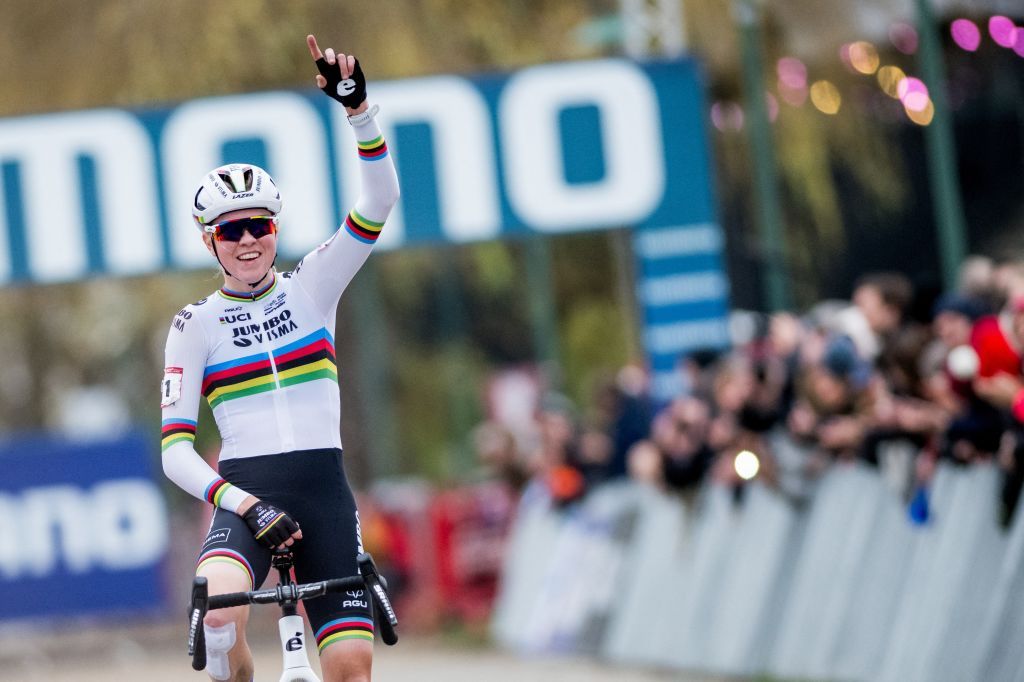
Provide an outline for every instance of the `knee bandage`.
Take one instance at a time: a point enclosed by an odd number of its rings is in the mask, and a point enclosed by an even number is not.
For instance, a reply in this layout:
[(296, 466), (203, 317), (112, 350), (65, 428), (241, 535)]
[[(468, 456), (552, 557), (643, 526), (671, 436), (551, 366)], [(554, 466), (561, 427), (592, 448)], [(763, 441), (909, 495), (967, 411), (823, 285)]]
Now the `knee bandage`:
[(206, 642), (207, 660), (206, 671), (214, 680), (230, 680), (230, 666), (228, 658), (228, 653), (236, 642), (236, 634), (235, 623), (232, 622), (215, 628), (204, 624), (204, 630)]

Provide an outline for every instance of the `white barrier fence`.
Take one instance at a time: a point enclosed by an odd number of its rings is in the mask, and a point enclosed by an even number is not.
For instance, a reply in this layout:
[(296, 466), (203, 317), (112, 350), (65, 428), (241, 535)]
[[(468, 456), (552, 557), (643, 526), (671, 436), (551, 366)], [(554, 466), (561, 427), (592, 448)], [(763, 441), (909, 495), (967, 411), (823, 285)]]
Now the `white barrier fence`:
[(1000, 474), (994, 467), (939, 468), (931, 490), (931, 519), (925, 526), (911, 524), (904, 504), (875, 471), (856, 464), (832, 468), (802, 510), (757, 482), (749, 485), (738, 503), (730, 490), (708, 485), (693, 503), (627, 482), (601, 487), (576, 508), (555, 512), (542, 500), (525, 496), (509, 546), (502, 587), (492, 624), (496, 641), (513, 650), (588, 653), (617, 662), (730, 675), (768, 674), (785, 678), (861, 680), (1024, 680), (1024, 512), (1007, 532), (999, 528), (996, 515)]

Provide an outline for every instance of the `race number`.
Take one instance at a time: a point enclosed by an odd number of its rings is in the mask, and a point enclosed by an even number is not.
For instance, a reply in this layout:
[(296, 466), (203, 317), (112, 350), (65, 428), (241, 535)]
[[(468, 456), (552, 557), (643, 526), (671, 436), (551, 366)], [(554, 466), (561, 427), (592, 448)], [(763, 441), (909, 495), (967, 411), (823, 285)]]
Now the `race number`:
[(161, 386), (161, 408), (173, 405), (181, 396), (183, 369), (179, 367), (166, 367)]

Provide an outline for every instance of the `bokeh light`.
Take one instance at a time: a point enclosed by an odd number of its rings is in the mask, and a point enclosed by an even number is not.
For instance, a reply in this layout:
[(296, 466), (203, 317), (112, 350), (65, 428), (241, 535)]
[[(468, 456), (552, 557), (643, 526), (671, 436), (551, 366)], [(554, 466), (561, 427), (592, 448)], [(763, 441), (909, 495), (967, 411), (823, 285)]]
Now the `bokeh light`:
[(800, 89), (805, 89), (807, 86), (807, 70), (803, 62), (796, 58), (792, 57), (783, 57), (778, 60), (777, 65), (777, 73), (779, 82), (787, 87), (795, 90)]
[(908, 77), (900, 81), (897, 90), (900, 101), (904, 104), (908, 111), (914, 111), (919, 112), (924, 110), (930, 103), (930, 98), (928, 89), (924, 82), (917, 78), (913, 77)]
[(858, 41), (848, 45), (848, 54), (850, 66), (856, 71), (862, 74), (869, 75), (873, 74), (879, 69), (879, 58), (878, 53), (874, 45), (865, 41)]
[(808, 92), (806, 87), (798, 90), (790, 89), (780, 83), (779, 89), (779, 93), (782, 99), (788, 104), (794, 107), (802, 106), (806, 101)]
[(759, 459), (756, 454), (748, 450), (738, 452), (734, 459), (734, 467), (737, 474), (742, 480), (751, 480), (756, 476), (760, 468)]
[(931, 123), (934, 116), (934, 106), (929, 98), (925, 107), (920, 110), (913, 110), (909, 108), (906, 108), (906, 114), (911, 121), (921, 126), (926, 126)]
[(711, 120), (716, 129), (722, 132), (732, 132), (742, 130), (744, 123), (744, 112), (741, 106), (737, 102), (720, 101), (714, 103), (711, 108)]
[(1013, 49), (1016, 54), (1024, 58), (1024, 28), (1018, 27), (1016, 31), (1016, 37)]
[(786, 103), (796, 107), (803, 105), (807, 97), (807, 69), (803, 62), (794, 57), (783, 57), (778, 60), (776, 67), (778, 78), (778, 88), (780, 96)]
[(1010, 48), (1014, 47), (1019, 33), (1018, 29), (1012, 20), (1005, 16), (997, 15), (990, 18), (988, 24), (989, 33), (993, 40), (995, 42), (1002, 47)]
[(881, 67), (877, 73), (877, 77), (879, 85), (883, 91), (889, 96), (895, 99), (899, 99), (899, 85), (906, 77), (905, 73), (897, 66), (890, 65)]
[(850, 58), (850, 43), (845, 43), (840, 46), (839, 51), (839, 56), (844, 65), (848, 67), (852, 71), (853, 69)]
[(768, 117), (771, 122), (775, 122), (778, 117), (780, 108), (778, 100), (771, 92), (765, 92), (765, 104)]
[(905, 54), (912, 54), (916, 52), (918, 45), (918, 35), (916, 30), (912, 25), (901, 22), (890, 25), (889, 36), (891, 42), (897, 50)]
[(837, 86), (826, 80), (819, 80), (812, 85), (810, 89), (810, 97), (813, 104), (817, 109), (823, 113), (830, 115), (837, 114), (841, 106), (841, 96)]
[(973, 52), (977, 50), (980, 45), (981, 39), (981, 35), (980, 30), (974, 22), (965, 18), (960, 18), (952, 22), (950, 29), (951, 35), (954, 41), (958, 46), (966, 51)]

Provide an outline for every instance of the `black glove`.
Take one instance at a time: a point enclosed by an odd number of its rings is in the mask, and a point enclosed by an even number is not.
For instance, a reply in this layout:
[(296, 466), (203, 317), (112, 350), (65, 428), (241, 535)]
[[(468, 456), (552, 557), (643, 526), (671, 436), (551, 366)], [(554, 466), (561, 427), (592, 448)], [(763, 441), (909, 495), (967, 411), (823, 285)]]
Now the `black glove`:
[(357, 58), (355, 62), (353, 72), (349, 79), (342, 79), (340, 66), (337, 62), (331, 65), (322, 57), (315, 62), (320, 73), (326, 80), (326, 86), (322, 89), (325, 94), (341, 103), (348, 108), (357, 108), (366, 98), (366, 81)]
[(270, 548), (278, 547), (299, 530), (298, 524), (285, 512), (263, 501), (258, 501), (242, 517), (257, 540)]

